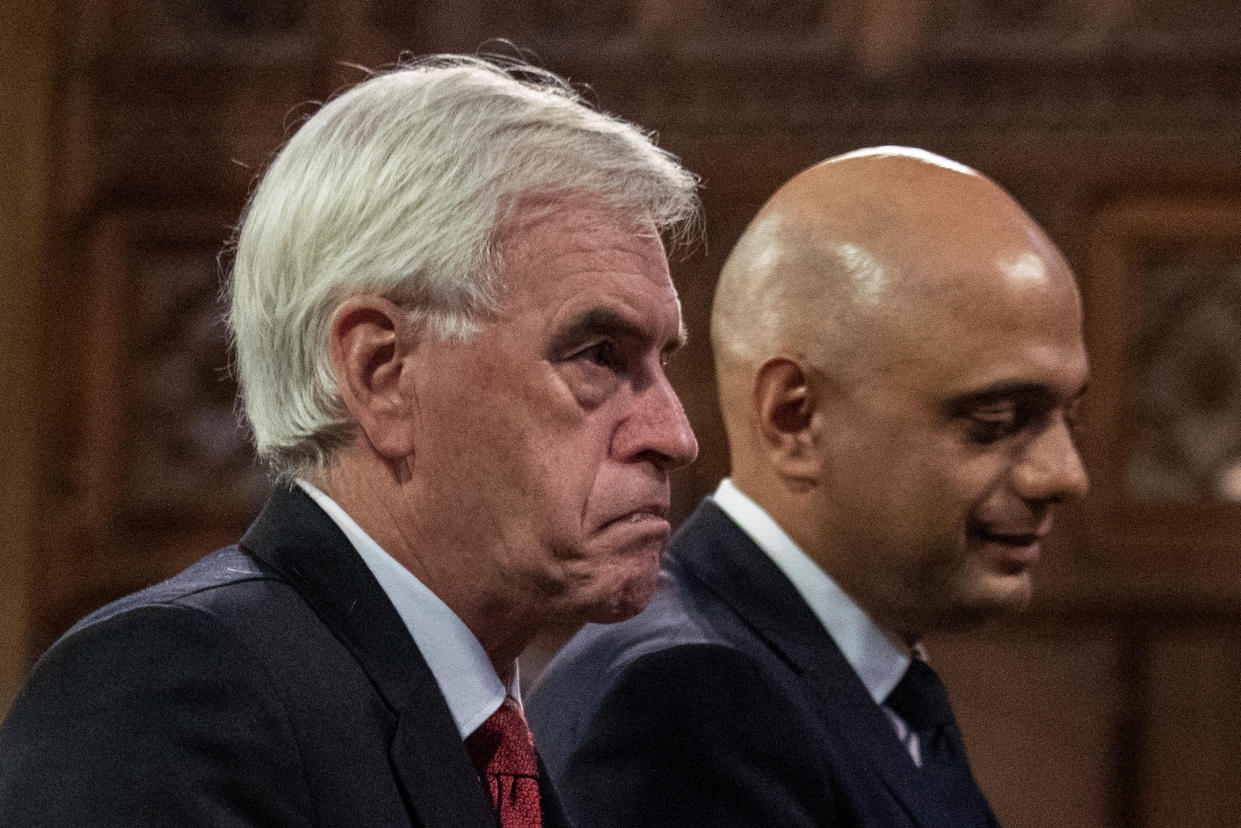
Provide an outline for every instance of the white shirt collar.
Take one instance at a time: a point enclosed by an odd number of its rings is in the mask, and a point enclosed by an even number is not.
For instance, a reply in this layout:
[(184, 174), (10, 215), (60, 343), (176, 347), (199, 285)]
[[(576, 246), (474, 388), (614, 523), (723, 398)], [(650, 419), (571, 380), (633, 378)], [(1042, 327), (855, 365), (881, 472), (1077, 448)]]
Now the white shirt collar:
[(496, 673), (483, 647), (468, 627), (442, 600), (407, 569), (386, 552), (329, 496), (308, 482), (298, 479), (297, 483), (333, 520), (352, 544), (396, 609), (437, 682), (463, 740), (498, 709), (507, 695), (520, 701), (519, 681), (515, 664), (511, 684), (506, 687)]
[(801, 549), (764, 509), (737, 488), (729, 478), (724, 478), (713, 495), (715, 504), (740, 527), (786, 576), (833, 639), (873, 699), (880, 704), (895, 687), (911, 661), (912, 651), (896, 636), (882, 629), (840, 588), (838, 584)]

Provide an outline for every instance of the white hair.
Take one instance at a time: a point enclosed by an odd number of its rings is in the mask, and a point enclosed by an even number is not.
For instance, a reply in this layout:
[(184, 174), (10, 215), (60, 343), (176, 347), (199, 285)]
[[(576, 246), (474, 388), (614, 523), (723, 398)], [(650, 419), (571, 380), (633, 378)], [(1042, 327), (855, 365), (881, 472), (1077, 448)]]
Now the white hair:
[(372, 77), (329, 102), (297, 130), (270, 165), (247, 206), (236, 240), (230, 317), (239, 384), (259, 455), (283, 478), (310, 474), (327, 464), (356, 428), (342, 402), (328, 352), (329, 321), (341, 300), (363, 292), (385, 295), (419, 319), (433, 337), (468, 339), (499, 306), (503, 291), (498, 247), (505, 222), (520, 201), (584, 196), (624, 221), (653, 224), (661, 231), (693, 228), (700, 217), (695, 177), (637, 127), (591, 108), (555, 74), (514, 62), (499, 63), (463, 56), (433, 56)]

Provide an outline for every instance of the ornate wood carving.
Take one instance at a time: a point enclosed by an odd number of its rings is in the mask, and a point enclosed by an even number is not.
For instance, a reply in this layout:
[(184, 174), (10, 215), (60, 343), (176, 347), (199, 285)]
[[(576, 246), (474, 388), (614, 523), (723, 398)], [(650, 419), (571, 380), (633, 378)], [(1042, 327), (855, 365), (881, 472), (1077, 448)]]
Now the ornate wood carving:
[(1136, 581), (1151, 593), (1151, 580), (1175, 594), (1187, 590), (1207, 595), (1241, 595), (1236, 538), (1241, 530), (1241, 511), (1234, 487), (1241, 458), (1241, 293), (1241, 201), (1202, 198), (1198, 200), (1135, 200), (1116, 204), (1100, 212), (1091, 235), (1091, 257), (1086, 295), (1087, 332), (1095, 379), (1088, 408), (1086, 448), (1094, 479), (1090, 527), (1092, 556), (1103, 574), (1122, 583)]
[(61, 398), (56, 416), (76, 425), (76, 433), (48, 469), (55, 483), (47, 498), (49, 508), (42, 539), (43, 580), (38, 584), (35, 606), (38, 643), (44, 645), (68, 623), (105, 599), (158, 580), (221, 544), (233, 541), (257, 511), (269, 486), (255, 461), (235, 411), (236, 387), (229, 372), (217, 258), (233, 218), (222, 210), (121, 212), (103, 215), (90, 229), (80, 267), (82, 314), (71, 326), (77, 346), (59, 368), (70, 392)]

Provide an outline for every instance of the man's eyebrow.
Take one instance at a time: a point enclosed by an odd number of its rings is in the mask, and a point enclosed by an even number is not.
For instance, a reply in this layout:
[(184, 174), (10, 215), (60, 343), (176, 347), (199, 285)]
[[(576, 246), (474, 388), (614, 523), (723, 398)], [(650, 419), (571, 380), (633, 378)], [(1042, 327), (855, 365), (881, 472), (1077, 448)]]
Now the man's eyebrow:
[[(648, 341), (651, 337), (650, 330), (637, 323), (614, 309), (605, 307), (595, 307), (586, 310), (572, 317), (552, 338), (551, 347), (553, 351), (569, 348), (583, 341), (602, 336), (620, 340)], [(681, 347), (686, 340), (687, 335), (683, 320), (681, 321), (676, 338), (663, 348), (664, 353), (669, 353)]]

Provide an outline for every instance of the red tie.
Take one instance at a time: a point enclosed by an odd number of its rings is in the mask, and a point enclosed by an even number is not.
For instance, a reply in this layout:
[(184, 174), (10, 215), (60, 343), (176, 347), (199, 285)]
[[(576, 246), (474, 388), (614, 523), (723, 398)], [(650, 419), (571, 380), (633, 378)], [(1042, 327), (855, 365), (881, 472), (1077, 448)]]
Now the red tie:
[(505, 699), (500, 708), (464, 741), (480, 778), (487, 783), (501, 828), (541, 828), (542, 824), (537, 764), (532, 737), (518, 703), (510, 697)]

